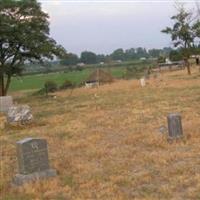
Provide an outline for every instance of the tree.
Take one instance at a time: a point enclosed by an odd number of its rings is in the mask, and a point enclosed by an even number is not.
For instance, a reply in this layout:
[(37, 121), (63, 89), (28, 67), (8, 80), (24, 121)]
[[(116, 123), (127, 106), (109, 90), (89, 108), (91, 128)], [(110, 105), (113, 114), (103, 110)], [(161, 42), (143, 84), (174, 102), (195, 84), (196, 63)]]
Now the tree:
[(141, 47), (138, 47), (136, 50), (137, 54), (138, 59), (139, 58), (144, 57), (148, 57), (148, 55), (146, 49)]
[(191, 53), (191, 49), (195, 47), (195, 43), (196, 41), (200, 36), (200, 21), (193, 18), (193, 14), (185, 10), (185, 9), (182, 5), (177, 8), (178, 10), (178, 14), (170, 18), (174, 21), (174, 24), (172, 28), (168, 27), (166, 29), (162, 30), (163, 33), (170, 34), (174, 47), (180, 48), (182, 55), (184, 58), (185, 64), (187, 68), (188, 74), (191, 74), (190, 66), (189, 61), (188, 62)]
[(130, 48), (130, 49), (125, 50), (125, 56), (126, 60), (132, 60), (136, 58), (136, 52), (134, 48)]
[(122, 48), (118, 48), (120, 49), (116, 49), (111, 55), (111, 58), (114, 60), (124, 60), (124, 56), (125, 58), (124, 53), (124, 52)]
[(148, 52), (151, 57), (156, 58), (157, 58), (162, 55), (162, 49), (150, 49)]
[(61, 60), (61, 64), (66, 65), (76, 65), (79, 61), (79, 59), (77, 55), (75, 54), (70, 53), (68, 54)]
[(97, 57), (97, 61), (98, 63), (103, 62), (105, 62), (105, 55), (103, 54), (99, 54), (95, 57)]
[(93, 64), (97, 63), (97, 57), (95, 53), (87, 51), (85, 51), (81, 53), (81, 59), (80, 57), (81, 62), (85, 63), (86, 64)]
[(171, 50), (170, 54), (169, 55), (170, 60), (173, 61), (178, 61), (182, 60), (182, 55), (180, 51), (181, 50)]
[(157, 60), (159, 64), (160, 63), (165, 63), (166, 57), (164, 55), (160, 55)]
[(65, 50), (60, 46), (56, 44), (55, 40), (49, 37), (49, 30), (48, 15), (41, 10), (41, 5), (35, 0), (22, 0), (18, 1), (14, 0), (1, 0), (0, 3), (0, 96), (6, 96), (11, 80), (14, 75), (20, 75), (23, 70), (22, 65), (23, 67), (24, 63), (37, 61), (41, 62), (48, 59), (54, 59), (56, 55), (59, 57), (65, 55)]

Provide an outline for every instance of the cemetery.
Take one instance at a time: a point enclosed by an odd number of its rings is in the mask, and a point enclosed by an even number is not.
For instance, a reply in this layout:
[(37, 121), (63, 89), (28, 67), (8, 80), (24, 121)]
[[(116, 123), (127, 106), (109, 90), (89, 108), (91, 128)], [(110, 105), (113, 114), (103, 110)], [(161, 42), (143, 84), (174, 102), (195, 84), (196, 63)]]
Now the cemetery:
[[(195, 200), (200, 199), (200, 69), (199, 57), (200, 49), (200, 4), (195, 1), (195, 8), (191, 9), (183, 4), (176, 2), (173, 10), (166, 3), (164, 8), (157, 2), (152, 3), (147, 1), (143, 4), (136, 2), (127, 2), (126, 6), (109, 2), (108, 6), (112, 6), (113, 11), (108, 7), (95, 7), (97, 2), (90, 6), (84, 6), (84, 16), (77, 0), (77, 7), (71, 2), (65, 6), (61, 1), (21, 0), (0, 0), (0, 200), (156, 200)], [(158, 31), (171, 37), (171, 45), (160, 49), (150, 49), (151, 46), (162, 46), (161, 37)], [(177, 11), (169, 20), (173, 22), (170, 27), (159, 22), (165, 22), (165, 14), (169, 15), (171, 11)], [(164, 13), (158, 16), (151, 12), (156, 8)], [(130, 47), (138, 42), (150, 47)], [(70, 46), (70, 42), (76, 53), (71, 53), (66, 45)], [(82, 49), (96, 49), (97, 53), (87, 50), (78, 52)], [(129, 3), (136, 3), (136, 8), (140, 12), (134, 12), (135, 7)], [(143, 20), (144, 13), (148, 17), (148, 21)], [(52, 34), (50, 27), (55, 31), (56, 26), (56, 33)], [(118, 48), (110, 52), (117, 44)], [(129, 21), (133, 17), (138, 20)], [(101, 11), (105, 11), (105, 18)], [(160, 31), (161, 26), (166, 27)], [(100, 53), (104, 48), (104, 54)], [(84, 43), (80, 42), (81, 37)]]
[[(72, 199), (140, 199), (145, 198), (160, 199), (160, 194), (167, 199), (171, 199), (175, 196), (188, 199), (197, 199), (199, 192), (199, 175), (200, 171), (199, 158), (200, 144), (199, 146), (200, 135), (199, 106), (198, 101), (200, 80), (195, 77), (199, 76), (198, 68), (194, 66), (190, 77), (183, 71), (164, 72), (160, 75), (162, 79), (150, 78), (147, 85), (141, 87), (139, 80), (128, 80), (116, 81), (111, 84), (105, 84), (99, 87), (88, 90), (84, 88), (76, 88), (73, 93), (69, 96), (70, 91), (60, 91), (56, 93), (57, 98), (45, 98), (37, 96), (32, 97), (25, 93), (12, 94), (13, 104), (18, 106), (29, 105), (33, 119), (28, 123), (23, 123), (13, 126), (8, 120), (5, 112), (0, 113), (1, 161), (0, 170), (1, 174), (0, 187), (0, 192), (2, 199)], [(94, 95), (98, 96), (94, 102)]]

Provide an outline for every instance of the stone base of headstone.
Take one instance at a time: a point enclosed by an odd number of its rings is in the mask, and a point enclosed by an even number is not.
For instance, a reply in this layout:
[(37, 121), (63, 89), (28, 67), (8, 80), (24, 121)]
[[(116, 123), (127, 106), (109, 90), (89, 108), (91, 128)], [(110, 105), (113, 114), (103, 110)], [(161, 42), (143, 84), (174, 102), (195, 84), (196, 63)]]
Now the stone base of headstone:
[(7, 113), (9, 108), (13, 105), (13, 101), (12, 96), (1, 96), (0, 99), (0, 112), (2, 112)]
[(24, 184), (29, 183), (43, 179), (49, 178), (51, 177), (55, 177), (57, 174), (56, 170), (52, 169), (47, 169), (49, 170), (40, 171), (42, 172), (37, 172), (30, 174), (26, 175), (22, 174), (16, 174), (14, 178), (12, 183), (14, 187), (15, 186), (20, 186)]

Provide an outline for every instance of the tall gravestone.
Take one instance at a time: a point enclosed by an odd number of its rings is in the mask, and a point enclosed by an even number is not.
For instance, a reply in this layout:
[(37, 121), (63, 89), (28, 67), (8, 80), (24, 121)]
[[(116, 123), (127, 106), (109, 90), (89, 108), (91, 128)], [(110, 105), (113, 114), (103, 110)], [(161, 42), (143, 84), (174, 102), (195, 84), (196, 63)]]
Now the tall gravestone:
[(17, 149), (18, 167), (18, 171), (19, 173), (15, 176), (13, 181), (14, 185), (19, 185), (40, 179), (50, 177), (56, 176), (56, 170), (50, 168), (49, 166), (48, 153), (47, 143), (45, 139), (29, 138), (27, 138), (17, 142)]
[(0, 99), (0, 112), (4, 112), (7, 113), (9, 108), (13, 105), (13, 101), (12, 96), (1, 96)]
[(169, 114), (167, 118), (168, 124), (168, 133), (170, 138), (174, 139), (179, 138), (183, 136), (183, 132), (181, 119), (181, 115), (178, 113), (171, 113), (173, 114)]

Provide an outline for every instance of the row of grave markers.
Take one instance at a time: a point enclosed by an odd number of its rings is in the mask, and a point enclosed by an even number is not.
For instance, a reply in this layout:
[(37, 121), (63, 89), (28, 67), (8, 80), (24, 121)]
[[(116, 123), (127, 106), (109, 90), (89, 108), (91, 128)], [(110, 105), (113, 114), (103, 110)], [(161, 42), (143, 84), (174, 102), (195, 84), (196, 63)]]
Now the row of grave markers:
[[(55, 169), (51, 169), (49, 165), (48, 152), (47, 142), (45, 139), (33, 138), (27, 138), (22, 140), (21, 140), (16, 143), (17, 149), (18, 169), (18, 173), (14, 178), (12, 183), (16, 186), (20, 186), (26, 183), (37, 180), (45, 178), (52, 177), (56, 176), (57, 174)], [(167, 116), (168, 124), (168, 132), (169, 136), (171, 139), (175, 139), (180, 137), (183, 136), (183, 133), (180, 114), (171, 114)]]

